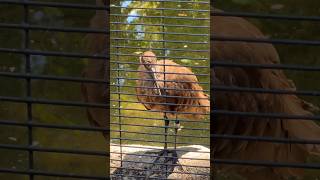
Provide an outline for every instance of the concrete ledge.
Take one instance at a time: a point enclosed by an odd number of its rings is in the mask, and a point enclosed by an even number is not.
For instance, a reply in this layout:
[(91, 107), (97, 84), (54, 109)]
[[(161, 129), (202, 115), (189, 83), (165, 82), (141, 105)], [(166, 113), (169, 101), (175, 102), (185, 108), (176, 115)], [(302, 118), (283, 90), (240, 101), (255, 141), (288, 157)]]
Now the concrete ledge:
[[(125, 145), (129, 147), (122, 147), (122, 153), (132, 153), (132, 155), (122, 154), (122, 168), (120, 168), (120, 162), (121, 158), (120, 154), (120, 147), (116, 144), (111, 144), (110, 151), (115, 153), (111, 153), (111, 167), (119, 167), (117, 168), (111, 168), (112, 179), (125, 179), (129, 180), (134, 179), (145, 179), (148, 173), (150, 178), (158, 178), (179, 179), (194, 180), (192, 179), (202, 180), (209, 179), (210, 168), (210, 150), (203, 146), (198, 145), (184, 146), (178, 147), (177, 150), (183, 150), (183, 152), (177, 151), (178, 156), (181, 167), (177, 166), (173, 169), (173, 173), (165, 175), (167, 173), (156, 171), (157, 170), (164, 170), (166, 165), (155, 165), (153, 169), (154, 172), (147, 170), (151, 168), (152, 162), (156, 157), (151, 156), (156, 156), (159, 151), (163, 149), (162, 147), (149, 146), (135, 145)], [(124, 176), (116, 176), (120, 174), (124, 174)], [(130, 176), (139, 176), (139, 178), (135, 177)], [(147, 149), (149, 148), (157, 148), (155, 149)]]

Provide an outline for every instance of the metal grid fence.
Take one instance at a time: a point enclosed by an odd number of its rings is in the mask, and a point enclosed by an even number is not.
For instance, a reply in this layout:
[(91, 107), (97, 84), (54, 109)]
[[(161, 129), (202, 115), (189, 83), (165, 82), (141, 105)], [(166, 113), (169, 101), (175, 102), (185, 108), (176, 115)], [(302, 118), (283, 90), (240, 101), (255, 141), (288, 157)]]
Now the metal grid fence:
[[(34, 131), (38, 128), (44, 129), (49, 131), (51, 129), (55, 130), (82, 131), (88, 134), (91, 132), (109, 132), (109, 127), (95, 127), (87, 125), (72, 125), (52, 123), (42, 123), (36, 120), (34, 115), (35, 109), (34, 107), (38, 105), (46, 105), (61, 106), (62, 108), (75, 107), (81, 107), (85, 108), (90, 107), (105, 109), (109, 108), (108, 103), (96, 103), (84, 102), (80, 100), (76, 101), (53, 99), (36, 98), (35, 92), (32, 92), (35, 80), (43, 80), (47, 82), (66, 82), (79, 84), (84, 83), (108, 86), (108, 80), (101, 78), (88, 78), (68, 76), (64, 75), (60, 76), (54, 75), (43, 75), (32, 72), (32, 56), (53, 57), (57, 58), (61, 57), (71, 61), (73, 57), (79, 61), (84, 59), (108, 61), (109, 56), (101, 52), (93, 53), (60, 51), (37, 50), (32, 48), (32, 41), (31, 36), (35, 33), (49, 32), (60, 33), (64, 33), (71, 36), (74, 33), (78, 33), (82, 36), (92, 33), (96, 35), (107, 36), (110, 31), (104, 27), (97, 28), (93, 27), (76, 28), (78, 27), (65, 27), (57, 25), (45, 25), (32, 23), (30, 15), (35, 8), (64, 8), (70, 10), (77, 9), (75, 10), (106, 12), (106, 19), (109, 8), (109, 3), (101, 4), (84, 4), (53, 2), (29, 1), (4, 1), (0, 1), (0, 6), (11, 8), (18, 8), (14, 16), (18, 16), (22, 9), (21, 17), (24, 19), (18, 23), (4, 22), (0, 22), (0, 28), (6, 31), (17, 30), (22, 33), (22, 37), (20, 41), (22, 48), (5, 48), (6, 43), (0, 48), (0, 52), (4, 54), (23, 56), (24, 64), (23, 68), (25, 72), (8, 72), (4, 71), (0, 73), (2, 78), (19, 79), (25, 80), (24, 87), (24, 95), (20, 97), (4, 96), (0, 96), (0, 102), (8, 102), (26, 104), (26, 108), (27, 118), (25, 122), (18, 119), (5, 119), (1, 118), (0, 125), (6, 127), (22, 127), (27, 129), (25, 136), (28, 139), (26, 145), (21, 144), (5, 144), (1, 143), (0, 148), (15, 152), (17, 151), (17, 155), (21, 152), (28, 152), (26, 168), (0, 168), (3, 178), (14, 178), (5, 174), (11, 174), (22, 175), (15, 178), (23, 178), (27, 175), (31, 179), (38, 179), (42, 177), (48, 178), (52, 177), (59, 178), (94, 179), (109, 179), (105, 169), (103, 175), (76, 173), (69, 171), (65, 172), (49, 171), (41, 170), (41, 165), (35, 166), (35, 160), (43, 153), (50, 153), (85, 156), (96, 156), (104, 160), (110, 155), (105, 149), (97, 150), (85, 150), (73, 148), (53, 147), (46, 147), (36, 144)], [(15, 137), (10, 137), (15, 141), (17, 141)], [(5, 156), (0, 158), (5, 160)], [(0, 87), (5, 90), (6, 87)], [(108, 44), (107, 40), (104, 44)], [(52, 137), (52, 141), (56, 137)]]
[[(24, 68), (25, 72), (14, 73), (10, 72), (0, 72), (1, 77), (13, 79), (23, 79), (25, 83), (25, 96), (21, 97), (5, 96), (0, 96), (1, 102), (10, 102), (26, 104), (27, 121), (23, 122), (9, 119), (0, 119), (1, 126), (13, 126), (27, 128), (27, 145), (0, 144), (0, 149), (16, 150), (28, 152), (28, 169), (0, 168), (0, 173), (20, 174), (29, 176), (29, 179), (33, 179), (37, 176), (88, 179), (108, 179), (108, 176), (85, 175), (80, 174), (42, 171), (34, 167), (34, 152), (50, 152), (68, 154), (91, 155), (102, 157), (110, 156), (108, 152), (104, 151), (41, 147), (34, 145), (33, 132), (34, 128), (57, 129), (103, 132), (108, 137), (109, 128), (92, 126), (51, 124), (34, 121), (33, 112), (33, 107), (38, 104), (53, 105), (67, 107), (85, 107), (114, 110), (120, 112), (121, 103), (138, 103), (134, 100), (118, 103), (119, 99), (111, 99), (111, 104), (115, 102), (118, 107), (110, 107), (107, 103), (103, 103), (42, 99), (33, 97), (32, 88), (32, 81), (36, 80), (57, 81), (96, 84), (118, 89), (110, 94), (111, 96), (132, 95), (134, 93), (122, 91), (126, 88), (133, 88), (132, 84), (123, 84), (119, 87), (119, 78), (122, 72), (137, 73), (137, 69), (121, 69), (121, 64), (128, 64), (135, 67), (139, 65), (138, 61), (128, 61), (124, 57), (133, 57), (132, 52), (123, 52), (123, 48), (142, 51), (151, 49), (159, 53), (158, 57), (183, 61), (187, 59), (191, 61), (206, 60), (208, 58), (173, 56), (167, 54), (166, 50), (195, 53), (206, 52), (208, 50), (171, 47), (167, 44), (179, 44), (202, 45), (201, 41), (166, 39), (166, 35), (189, 36), (202, 37), (203, 33), (198, 34), (166, 31), (158, 32), (137, 32), (133, 30), (112, 30), (117, 36), (121, 33), (130, 34), (139, 33), (162, 36), (164, 39), (154, 40), (147, 40), (123, 36), (111, 38), (112, 42), (119, 42), (112, 46), (115, 53), (110, 53), (111, 57), (110, 64), (116, 64), (110, 70), (118, 74), (112, 80), (116, 84), (109, 84), (109, 80), (100, 78), (87, 78), (67, 76), (41, 75), (31, 73), (31, 56), (36, 55), (71, 58), (84, 58), (106, 62), (110, 58), (107, 53), (101, 51), (93, 54), (78, 52), (36, 50), (30, 47), (30, 33), (36, 31), (44, 31), (68, 33), (99, 34), (105, 36), (110, 34), (108, 28), (83, 28), (47, 26), (43, 25), (34, 25), (30, 23), (29, 11), (31, 7), (43, 7), (72, 8), (86, 10), (97, 10), (109, 12), (109, 1), (104, 5), (96, 5), (53, 2), (1, 0), (0, 5), (13, 5), (20, 6), (23, 10), (23, 23), (0, 23), (0, 29), (18, 30), (24, 33), (21, 41), (24, 45), (20, 48), (0, 48), (0, 53), (22, 55), (25, 61)], [(268, 89), (253, 87), (244, 87), (216, 85), (211, 82), (211, 96), (215, 97), (213, 92), (245, 93), (306, 96), (314, 97), (319, 96), (320, 92), (312, 90)], [(275, 64), (261, 64), (210, 60), (211, 69), (220, 68), (247, 68), (315, 72), (320, 70), (317, 66)], [(240, 117), (248, 117), (293, 120), (302, 120), (318, 121), (320, 117), (316, 115), (311, 116), (270, 112), (247, 112), (213, 109), (210, 114), (213, 120), (219, 116)], [(211, 145), (214, 145), (215, 140), (224, 139), (253, 142), (269, 142), (283, 144), (320, 144), (319, 140), (283, 138), (229, 134), (216, 134), (214, 131), (211, 135)], [(314, 40), (278, 39), (238, 37), (224, 37), (213, 34), (210, 38), (211, 42), (238, 42), (312, 46), (320, 46), (320, 41)], [(210, 166), (225, 164), (243, 165), (285, 168), (283, 167), (310, 169), (320, 169), (319, 163), (302, 163), (241, 160), (212, 158)], [(241, 12), (229, 12), (211, 11), (211, 17), (237, 17), (257, 19), (318, 22), (320, 18), (316, 16), (281, 15)], [(133, 26), (148, 26), (164, 28), (208, 28), (208, 26), (198, 25), (172, 24), (164, 22), (163, 19), (172, 19), (187, 20), (187, 17), (169, 17), (162, 15), (150, 15), (149, 18), (153, 18), (163, 21), (156, 23), (150, 24), (143, 22), (129, 23)], [(114, 129), (112, 133), (119, 133), (120, 137), (114, 137), (113, 143), (122, 143), (122, 148), (133, 146), (125, 144), (135, 140), (124, 135), (136, 133), (149, 135), (153, 133), (118, 129)], [(134, 126), (146, 128), (165, 128), (161, 125), (131, 124), (119, 121), (128, 118), (140, 118), (140, 116), (131, 115), (115, 114), (116, 120), (110, 124), (123, 128), (127, 126)], [(139, 46), (129, 45), (129, 42), (140, 42), (159, 43), (158, 47)], [(154, 9), (159, 12), (181, 10), (181, 8), (172, 8), (163, 6)], [(207, 69), (208, 65), (192, 65), (184, 64), (184, 66), (199, 69)], [(183, 4), (194, 3), (207, 5), (209, 2), (174, 1)], [(129, 24), (122, 21), (114, 21), (110, 23), (117, 27)], [(207, 12), (207, 10), (195, 10), (191, 8), (184, 8), (184, 12)], [(191, 128), (186, 127), (182, 130), (202, 130), (209, 131), (209, 128)], [(143, 117), (144, 120), (160, 121), (164, 118)], [(182, 137), (207, 138), (207, 136), (197, 136), (191, 135), (177, 135)], [(127, 15), (115, 13), (113, 17), (126, 18)], [(195, 74), (200, 78), (209, 74), (200, 72)], [(126, 110), (132, 110), (142, 112), (147, 111), (142, 109), (127, 108)], [(197, 121), (185, 120), (186, 123), (200, 123)], [(147, 1), (152, 2), (170, 3), (170, 1)], [(157, 132), (152, 135), (161, 136), (163, 132)], [(126, 78), (127, 81), (133, 81), (137, 78)], [(183, 143), (180, 145), (191, 145), (195, 143)], [(153, 140), (143, 140), (148, 143), (153, 143)], [(138, 18), (146, 18), (138, 15), (132, 15)], [(149, 147), (150, 150), (158, 150), (158, 148)], [(197, 18), (202, 21), (209, 18)], [(120, 152), (121, 157), (127, 153)], [(115, 9), (122, 7), (116, 4)], [(135, 9), (144, 9), (142, 6)], [(138, 59), (139, 54), (133, 58)], [(155, 142), (162, 142), (160, 139)]]
[[(176, 87), (172, 83), (182, 83), (198, 84), (204, 88), (201, 92), (209, 93), (209, 10), (209, 2), (201, 1), (135, 1), (131, 2), (119, 0), (119, 4), (111, 5), (111, 54), (111, 66), (110, 70), (111, 76), (111, 85), (116, 87), (111, 88), (111, 146), (111, 177), (116, 179), (124, 177), (135, 178), (166, 179), (184, 179), (188, 177), (209, 179), (210, 174), (209, 127), (210, 123), (208, 117), (204, 119), (185, 119), (183, 115), (201, 114), (208, 115), (208, 113), (179, 111), (171, 107), (179, 106), (199, 108), (200, 104), (184, 104), (189, 100), (200, 99), (201, 97), (183, 96), (179, 93), (187, 93), (184, 91), (198, 91), (189, 87)], [(162, 95), (151, 93), (159, 87), (146, 83), (153, 81), (152, 77), (147, 77), (150, 70), (142, 68), (144, 64), (138, 61), (146, 51), (152, 51), (156, 56), (158, 61), (153, 64), (156, 68), (161, 67), (156, 72), (159, 76), (163, 75), (162, 79), (156, 80), (163, 84)], [(156, 153), (162, 149), (163, 144), (171, 150), (175, 150), (181, 166), (184, 170), (173, 169), (176, 165), (173, 161), (168, 163), (166, 158), (173, 158), (168, 154), (160, 155)], [(186, 77), (195, 75), (200, 82), (192, 80), (175, 80), (174, 77)], [(184, 128), (176, 135), (175, 124), (178, 120)], [(168, 64), (164, 61), (160, 65), (161, 59), (172, 60), (178, 64)], [(186, 71), (180, 72), (182, 66), (193, 70), (193, 72)], [(171, 99), (183, 99), (186, 101), (175, 102)], [(175, 114), (175, 117), (166, 117), (166, 114)], [(191, 148), (195, 145), (201, 146), (201, 148)], [(187, 156), (188, 153), (196, 153), (192, 156)], [(159, 157), (164, 159), (156, 161)], [(154, 101), (147, 99), (152, 97)], [(204, 164), (198, 164), (200, 160)], [(164, 100), (159, 99), (164, 96)]]

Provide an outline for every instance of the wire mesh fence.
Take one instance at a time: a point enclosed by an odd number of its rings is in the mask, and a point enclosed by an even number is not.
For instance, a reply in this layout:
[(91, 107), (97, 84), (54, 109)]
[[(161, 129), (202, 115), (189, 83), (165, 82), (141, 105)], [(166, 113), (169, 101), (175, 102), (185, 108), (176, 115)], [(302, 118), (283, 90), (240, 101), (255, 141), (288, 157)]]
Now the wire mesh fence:
[[(176, 179), (194, 178), (210, 179), (210, 129), (209, 112), (201, 109), (209, 109), (209, 104), (198, 103), (209, 99), (204, 93), (209, 94), (210, 73), (209, 60), (209, 2), (185, 1), (119, 1), (118, 4), (112, 4), (110, 17), (111, 61), (111, 116), (111, 177), (117, 179), (125, 177), (138, 178), (165, 179), (170, 178)], [(207, 117), (198, 116), (203, 115)]]
[[(92, 50), (87, 50), (87, 40), (92, 36), (100, 37), (106, 47), (108, 43), (105, 37), (110, 33), (106, 26), (90, 25), (90, 18), (105, 15), (102, 19), (106, 19), (109, 6), (101, 1), (87, 1), (80, 4), (76, 1), (55, 2), (41, 1), (0, 1), (1, 15), (1, 66), (1, 94), (0, 98), (1, 114), (1, 158), (0, 179), (82, 179), (108, 179), (106, 162), (109, 155), (105, 141), (101, 136), (101, 132), (109, 132), (108, 126), (102, 127), (89, 126), (85, 111), (87, 107), (95, 107), (106, 111), (109, 106), (105, 101), (100, 102), (84, 102), (81, 98), (81, 83), (93, 84), (97, 86), (108, 86), (108, 81), (100, 77), (82, 77), (82, 72), (87, 63), (95, 60), (99, 62), (108, 59), (108, 53), (104, 53), (98, 49)], [(89, 167), (88, 164), (94, 164), (98, 167)]]
[[(220, 1), (172, 1), (168, 0), (124, 1), (85, 0), (80, 2), (73, 0), (61, 2), (0, 0), (0, 57), (0, 102), (0, 151), (1, 155), (0, 179), (124, 179), (185, 179), (189, 178), (202, 179), (290, 179), (298, 178), (311, 180), (319, 178), (319, 117), (318, 52), (319, 41), (317, 8), (318, 2), (296, 2)], [(211, 94), (212, 103), (211, 122), (207, 111), (195, 110), (209, 107), (199, 102), (209, 98), (206, 94)], [(188, 84), (188, 87), (178, 88), (172, 84)], [(171, 77), (185, 77), (187, 80), (178, 80)], [(210, 9), (210, 5), (224, 10)], [(214, 174), (210, 176), (210, 166)], [(204, 115), (200, 119), (196, 115)]]

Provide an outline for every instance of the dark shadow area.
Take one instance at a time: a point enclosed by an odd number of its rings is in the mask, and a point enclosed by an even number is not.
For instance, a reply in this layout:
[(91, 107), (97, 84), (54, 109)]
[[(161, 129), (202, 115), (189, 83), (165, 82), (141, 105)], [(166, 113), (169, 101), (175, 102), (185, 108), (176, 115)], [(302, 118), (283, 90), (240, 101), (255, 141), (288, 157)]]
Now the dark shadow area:
[(265, 1), (235, 0), (233, 1), (215, 1), (211, 21), (211, 61), (212, 65), (211, 78), (211, 91), (215, 100), (211, 117), (213, 121), (211, 130), (213, 137), (211, 142), (214, 162), (214, 172), (217, 179), (228, 180), (235, 179), (256, 180), (254, 179), (265, 180), (271, 179), (275, 180), (294, 179), (312, 180), (320, 177), (319, 164), (319, 154), (320, 150), (319, 143), (320, 136), (319, 115), (319, 62), (318, 29), (319, 23), (310, 16), (318, 16), (318, 10), (314, 8), (320, 2), (290, 1)]

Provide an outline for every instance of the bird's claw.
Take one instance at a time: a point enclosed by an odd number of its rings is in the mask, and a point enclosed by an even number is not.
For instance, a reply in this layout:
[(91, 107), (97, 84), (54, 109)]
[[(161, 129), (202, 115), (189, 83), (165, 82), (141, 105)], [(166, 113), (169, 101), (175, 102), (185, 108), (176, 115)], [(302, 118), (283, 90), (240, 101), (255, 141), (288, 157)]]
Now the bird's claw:
[(152, 165), (148, 168), (148, 172), (146, 174), (146, 179), (150, 178), (152, 176), (157, 176), (161, 177), (161, 173), (160, 175), (159, 172), (162, 173), (163, 171), (163, 167), (160, 166), (163, 166), (167, 168), (165, 168), (166, 170), (165, 172), (166, 176), (167, 176), (172, 173), (173, 173), (174, 168), (178, 166), (179, 169), (183, 168), (182, 167), (180, 163), (179, 164), (178, 156), (177, 152), (175, 150), (171, 150), (165, 149), (161, 151), (156, 153), (157, 154), (158, 154), (157, 158), (152, 161)]

